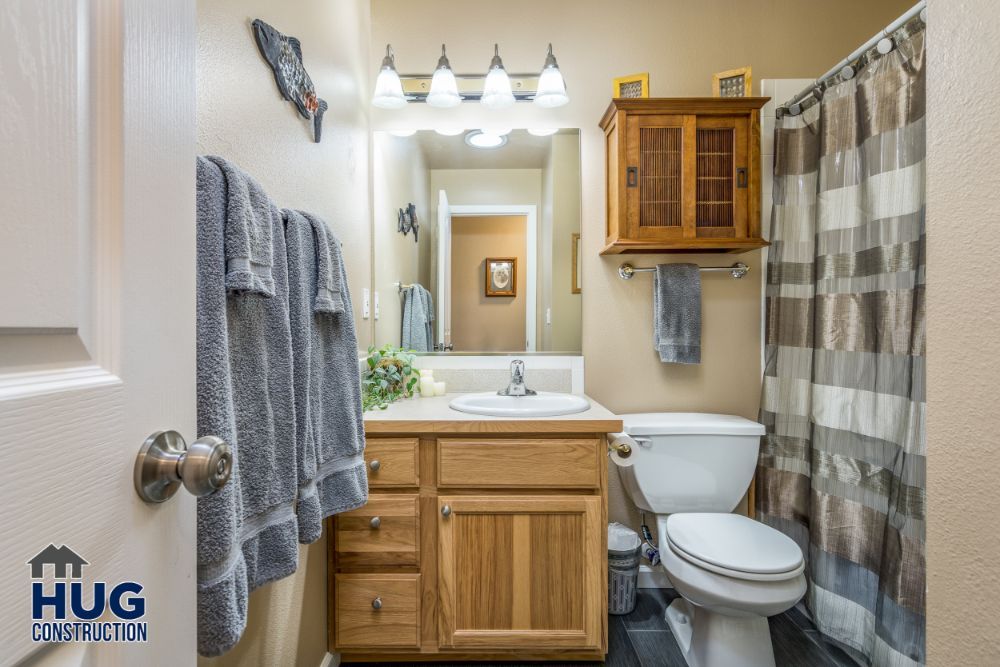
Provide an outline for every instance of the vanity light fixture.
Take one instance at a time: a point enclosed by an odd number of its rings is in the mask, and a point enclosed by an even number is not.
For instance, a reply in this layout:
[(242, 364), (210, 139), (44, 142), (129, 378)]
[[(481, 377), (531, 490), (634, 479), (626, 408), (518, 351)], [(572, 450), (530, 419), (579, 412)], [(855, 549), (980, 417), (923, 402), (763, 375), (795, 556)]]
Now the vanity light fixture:
[(528, 128), (527, 130), (529, 134), (538, 137), (544, 137), (553, 135), (560, 130), (557, 128)]
[(434, 131), (438, 134), (444, 136), (456, 136), (461, 134), (466, 131), (464, 128), (446, 127), (444, 128), (436, 128)]
[(451, 108), (461, 104), (462, 99), (458, 92), (457, 82), (446, 55), (445, 45), (442, 44), (440, 57), (432, 77), (430, 89), (425, 102), (430, 106), (440, 108)]
[(553, 108), (563, 106), (569, 102), (564, 79), (559, 68), (550, 43), (544, 65), (538, 81), (538, 87), (534, 99), (535, 105), (545, 108)]
[(505, 68), (496, 43), (488, 71), (484, 74), (456, 74), (450, 64), (444, 43), (435, 70), (429, 74), (399, 74), (395, 68), (394, 53), (389, 44), (377, 77), (372, 103), (377, 107), (389, 109), (401, 109), (410, 102), (425, 102), (434, 108), (454, 108), (465, 102), (480, 102), (485, 108), (498, 109), (508, 108), (516, 102), (532, 102), (543, 109), (564, 106), (569, 100), (564, 79), (549, 43), (543, 70), (537, 74), (509, 74)]
[(501, 135), (481, 130), (475, 130), (465, 135), (465, 143), (472, 147), (482, 149), (494, 149), (502, 147), (507, 143), (508, 139), (506, 135)]
[(503, 65), (498, 49), (498, 44), (495, 44), (495, 52), (490, 64), (483, 88), (481, 103), (488, 108), (495, 109), (502, 109), (512, 106), (515, 100), (511, 87), (510, 79)]
[(391, 45), (387, 44), (386, 49), (386, 54), (383, 59), (376, 83), (372, 103), (376, 107), (387, 109), (399, 109), (405, 107), (407, 103), (399, 76), (395, 68), (394, 57)]
[(491, 134), (499, 136), (507, 136), (513, 131), (513, 127), (505, 127), (503, 128), (495, 129), (485, 128), (481, 128), (480, 131), (485, 134)]

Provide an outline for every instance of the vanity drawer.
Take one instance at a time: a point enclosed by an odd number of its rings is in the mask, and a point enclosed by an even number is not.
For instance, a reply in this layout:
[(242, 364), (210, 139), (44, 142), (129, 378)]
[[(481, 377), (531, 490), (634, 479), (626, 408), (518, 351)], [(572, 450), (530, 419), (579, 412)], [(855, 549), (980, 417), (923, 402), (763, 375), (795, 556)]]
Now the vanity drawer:
[(417, 495), (371, 494), (366, 506), (335, 516), (335, 546), (338, 566), (396, 565), (405, 566), (419, 564), (419, 516)]
[(336, 574), (335, 579), (335, 643), (337, 648), (418, 647), (420, 638), (420, 574)]
[(535, 439), (442, 438), (438, 440), (438, 485), (442, 487), (464, 487), (487, 488), (505, 487), (528, 488), (598, 488), (600, 484), (603, 449), (600, 441), (596, 439), (551, 438)]
[(413, 487), (419, 485), (419, 440), (415, 438), (368, 438), (366, 442), (365, 459), (368, 466), (368, 483), (371, 488), (388, 487)]

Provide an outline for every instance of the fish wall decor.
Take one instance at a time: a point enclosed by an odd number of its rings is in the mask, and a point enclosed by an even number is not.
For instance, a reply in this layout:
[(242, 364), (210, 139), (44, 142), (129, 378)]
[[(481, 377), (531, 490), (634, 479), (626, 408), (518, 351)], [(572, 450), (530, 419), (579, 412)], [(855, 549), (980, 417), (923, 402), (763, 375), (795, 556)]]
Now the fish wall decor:
[(317, 144), (321, 141), (323, 116), (328, 107), (327, 102), (317, 97), (313, 82), (304, 68), (300, 41), (294, 37), (284, 35), (270, 25), (259, 19), (254, 19), (251, 25), (256, 42), (261, 54), (272, 68), (276, 83), (282, 95), (294, 104), (302, 116), (313, 123), (314, 140)]

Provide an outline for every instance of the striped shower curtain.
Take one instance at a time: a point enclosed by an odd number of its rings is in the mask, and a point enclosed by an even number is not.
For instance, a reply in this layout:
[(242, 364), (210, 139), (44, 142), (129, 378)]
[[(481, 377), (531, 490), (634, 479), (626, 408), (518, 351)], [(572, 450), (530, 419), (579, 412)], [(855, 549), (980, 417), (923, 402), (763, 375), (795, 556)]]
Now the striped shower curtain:
[(761, 445), (756, 491), (758, 518), (794, 538), (806, 554), (809, 586), (805, 602), (819, 631), (848, 650), (863, 665), (919, 665), (925, 662), (925, 311), (924, 307), (925, 119), (925, 35), (922, 21), (916, 18), (894, 34), (896, 48), (883, 57), (873, 51), (853, 78), (840, 77), (798, 115), (785, 114), (777, 120), (771, 233), (767, 277), (766, 359), (760, 416), (768, 431)]

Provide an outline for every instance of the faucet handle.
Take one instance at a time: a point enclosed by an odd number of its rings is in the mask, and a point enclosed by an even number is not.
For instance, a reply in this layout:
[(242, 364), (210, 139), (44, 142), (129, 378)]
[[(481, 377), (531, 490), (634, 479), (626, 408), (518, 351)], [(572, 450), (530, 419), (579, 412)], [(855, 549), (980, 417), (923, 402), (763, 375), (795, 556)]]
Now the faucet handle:
[(510, 366), (511, 372), (512, 377), (519, 378), (523, 378), (524, 374), (524, 364), (523, 360), (516, 359), (511, 362)]

